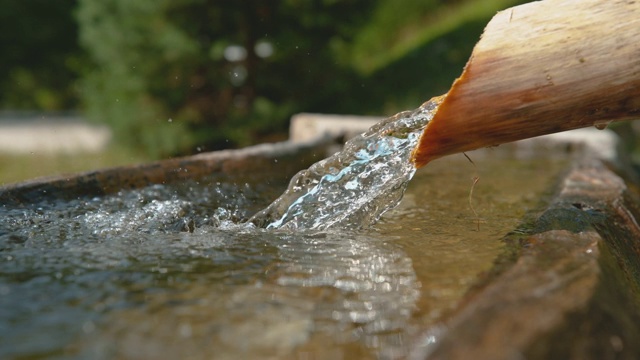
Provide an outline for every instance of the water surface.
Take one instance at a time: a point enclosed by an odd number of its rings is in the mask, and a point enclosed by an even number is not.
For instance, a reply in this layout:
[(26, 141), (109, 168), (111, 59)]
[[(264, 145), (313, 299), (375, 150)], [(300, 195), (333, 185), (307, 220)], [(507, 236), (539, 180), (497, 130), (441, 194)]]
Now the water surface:
[(294, 231), (262, 229), (242, 223), (282, 191), (285, 185), (236, 179), (206, 179), (175, 185), (158, 185), (99, 198), (81, 198), (70, 201), (45, 201), (20, 207), (0, 207), (0, 358), (193, 359), (229, 359), (248, 358), (299, 359), (404, 358), (418, 345), (421, 331), (448, 312), (482, 271), (488, 270), (501, 247), (500, 237), (514, 228), (525, 211), (535, 208), (541, 192), (549, 186), (563, 162), (546, 155), (534, 160), (495, 153), (487, 158), (475, 157), (481, 178), (473, 196), (481, 227), (467, 202), (474, 169), (462, 156), (442, 159), (417, 172), (399, 207), (388, 212), (372, 228)]

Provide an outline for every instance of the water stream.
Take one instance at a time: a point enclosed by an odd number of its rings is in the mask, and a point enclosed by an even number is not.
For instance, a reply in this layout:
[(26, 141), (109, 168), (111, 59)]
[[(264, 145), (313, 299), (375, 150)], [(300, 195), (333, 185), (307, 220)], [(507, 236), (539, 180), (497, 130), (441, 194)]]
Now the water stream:
[(377, 219), (386, 211), (396, 206), (400, 201), (408, 183), (415, 173), (416, 169), (410, 160), (411, 151), (415, 148), (422, 130), (432, 118), (438, 104), (438, 100), (430, 100), (415, 110), (400, 113), (377, 124), (364, 133), (348, 141), (343, 150), (299, 173), (292, 179), (288, 189), (271, 205), (253, 217), (250, 221), (267, 229), (310, 230), (323, 230), (331, 228), (355, 229), (367, 227)]
[[(433, 103), (427, 103), (416, 111), (401, 113), (347, 144), (345, 150), (298, 174), (281, 197), (269, 204), (287, 185), (270, 181), (267, 174), (254, 174), (251, 178), (214, 175), (174, 184), (155, 185), (99, 197), (80, 197), (73, 199), (47, 199), (27, 204), (0, 204), (0, 358), (49, 359), (173, 359), (180, 358), (203, 359), (395, 359), (409, 356), (422, 330), (452, 308), (480, 272), (488, 269), (500, 248), (499, 237), (514, 228), (528, 206), (532, 206), (553, 177), (558, 158), (501, 160), (482, 167), (488, 171), (482, 181), (496, 188), (476, 192), (477, 209), (484, 221), (479, 232), (467, 202), (471, 169), (465, 159), (435, 162), (415, 176), (421, 178), (406, 186), (415, 171), (407, 159), (421, 129), (429, 119)], [(405, 200), (394, 209), (406, 189)]]

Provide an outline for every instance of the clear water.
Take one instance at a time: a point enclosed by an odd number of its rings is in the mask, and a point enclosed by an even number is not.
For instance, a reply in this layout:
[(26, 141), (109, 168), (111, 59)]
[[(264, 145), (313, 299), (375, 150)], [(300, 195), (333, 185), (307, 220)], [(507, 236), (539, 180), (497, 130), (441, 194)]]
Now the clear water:
[[(504, 157), (490, 165), (474, 159), (486, 171), (475, 193), (476, 209), (482, 217), (480, 231), (467, 204), (472, 167), (463, 159), (432, 162), (408, 187), (404, 202), (380, 218), (380, 210), (391, 208), (404, 191), (411, 169), (397, 183), (375, 175), (360, 177), (376, 190), (389, 185), (395, 195), (368, 198), (358, 204), (368, 208), (363, 219), (354, 222), (359, 209), (348, 206), (332, 215), (313, 208), (328, 200), (315, 197), (318, 192), (292, 190), (270, 206), (268, 202), (282, 192), (287, 184), (273, 184), (257, 174), (253, 179), (209, 178), (172, 185), (157, 185), (98, 198), (55, 200), (23, 205), (0, 205), (0, 358), (49, 359), (172, 359), (181, 358), (204, 359), (392, 359), (408, 357), (420, 342), (421, 332), (453, 307), (479, 273), (488, 269), (501, 246), (499, 238), (511, 230), (548, 184), (556, 164), (547, 160), (509, 162)], [(313, 179), (305, 189), (317, 189), (316, 184), (348, 184), (356, 168), (371, 172), (382, 171), (392, 155), (387, 146), (406, 146), (428, 117), (420, 110), (401, 114), (395, 119), (410, 124), (389, 132), (380, 146), (372, 145), (370, 155), (339, 156), (298, 175)], [(316, 212), (332, 225), (322, 226), (297, 214), (301, 208)], [(372, 169), (357, 161), (365, 158), (384, 163)], [(357, 195), (345, 204), (335, 199), (336, 206), (347, 206), (368, 195)], [(339, 169), (327, 177), (317, 175), (326, 167)], [(308, 193), (312, 210), (298, 200)], [(373, 228), (362, 227), (377, 218), (378, 222)], [(358, 140), (367, 143), (374, 131)], [(390, 129), (387, 122), (376, 129)], [(276, 230), (255, 226), (253, 222)]]
[(259, 226), (269, 229), (310, 230), (323, 230), (332, 228), (351, 229), (363, 228), (369, 226), (386, 211), (397, 205), (401, 199), (406, 187), (416, 170), (410, 160), (411, 151), (415, 148), (422, 130), (431, 119), (438, 102), (431, 100), (415, 110), (400, 113), (381, 122), (365, 133), (350, 140), (346, 143), (343, 150), (299, 173), (292, 180), (286, 192), (267, 208), (254, 216), (251, 221)]
[[(15, 209), (1, 209), (0, 233), (0, 358), (20, 357), (147, 358), (183, 358), (194, 345), (194, 356), (216, 353), (215, 358), (237, 358), (243, 354), (255, 357), (258, 352), (279, 358), (315, 338), (325, 337), (336, 343), (344, 342), (361, 349), (381, 347), (391, 351), (400, 345), (396, 339), (411, 313), (419, 294), (419, 284), (408, 259), (402, 250), (384, 240), (361, 233), (341, 232), (276, 233), (238, 223), (260, 192), (252, 185), (217, 184), (211, 188), (188, 183), (177, 186), (154, 186), (100, 198), (38, 204)], [(211, 214), (211, 204), (225, 203)], [(173, 339), (169, 345), (163, 343), (167, 339)]]

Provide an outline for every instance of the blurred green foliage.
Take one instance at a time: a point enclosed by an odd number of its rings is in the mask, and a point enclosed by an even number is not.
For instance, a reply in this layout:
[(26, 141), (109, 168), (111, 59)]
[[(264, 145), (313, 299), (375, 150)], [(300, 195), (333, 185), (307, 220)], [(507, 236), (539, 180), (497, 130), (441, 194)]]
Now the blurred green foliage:
[(2, 27), (0, 34), (0, 109), (29, 109), (64, 110), (76, 107), (79, 103), (74, 80), (79, 76), (83, 62), (83, 55), (77, 43), (77, 28), (73, 14), (76, 5), (74, 1), (31, 0), (27, 1), (13, 0), (0, 0), (0, 23)]
[[(188, 152), (198, 148), (214, 149), (224, 147), (249, 145), (267, 134), (284, 130), (289, 114), (307, 108), (336, 92), (343, 84), (343, 69), (335, 65), (325, 45), (332, 37), (348, 37), (365, 18), (361, 11), (369, 0), (320, 1), (272, 0), (215, 1), (195, 0), (79, 0), (78, 16), (81, 43), (91, 56), (97, 70), (87, 75), (83, 82), (84, 97), (90, 117), (111, 123), (121, 141), (141, 146), (156, 157)], [(273, 47), (273, 54), (260, 58), (259, 45)], [(227, 53), (234, 50), (240, 54)]]
[[(349, 60), (361, 73), (370, 74), (403, 57), (408, 52), (432, 41), (451, 32), (458, 31), (468, 23), (480, 20), (484, 25), (498, 10), (507, 8), (524, 1), (504, 0), (447, 1), (431, 0), (402, 0), (398, 1), (382, 1), (376, 6), (372, 15), (365, 25), (359, 29), (357, 36), (349, 46), (345, 46), (345, 51), (350, 54)], [(477, 41), (477, 31), (471, 31), (466, 33), (468, 40)]]
[(0, 105), (5, 108), (32, 108), (48, 110), (81, 105), (88, 118), (111, 125), (119, 143), (156, 157), (161, 157), (244, 145), (285, 137), (289, 117), (296, 111), (387, 115), (416, 106), (434, 96), (444, 93), (462, 69), (485, 24), (496, 11), (524, 1), (510, 0), (102, 0), (53, 1), (39, 0), (0, 0), (13, 15), (4, 12), (1, 19), (12, 25), (12, 34), (0, 38), (3, 46)]

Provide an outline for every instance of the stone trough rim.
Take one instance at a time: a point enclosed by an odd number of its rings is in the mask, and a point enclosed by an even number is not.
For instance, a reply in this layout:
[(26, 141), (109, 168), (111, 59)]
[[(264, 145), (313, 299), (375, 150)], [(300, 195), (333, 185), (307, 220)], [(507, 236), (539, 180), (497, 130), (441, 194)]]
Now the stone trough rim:
[[(122, 190), (139, 188), (154, 184), (167, 184), (217, 173), (228, 175), (248, 174), (252, 171), (267, 171), (283, 167), (283, 174), (292, 175), (299, 170), (325, 157), (331, 146), (335, 143), (336, 139), (330, 136), (320, 136), (309, 141), (299, 142), (284, 141), (275, 143), (265, 143), (238, 149), (231, 149), (201, 153), (194, 155), (172, 158), (139, 164), (135, 164), (104, 168), (71, 174), (42, 177), (0, 186), (0, 206), (23, 204), (40, 199), (66, 199), (81, 196), (102, 196)], [(300, 158), (294, 165), (278, 159), (295, 159)]]

